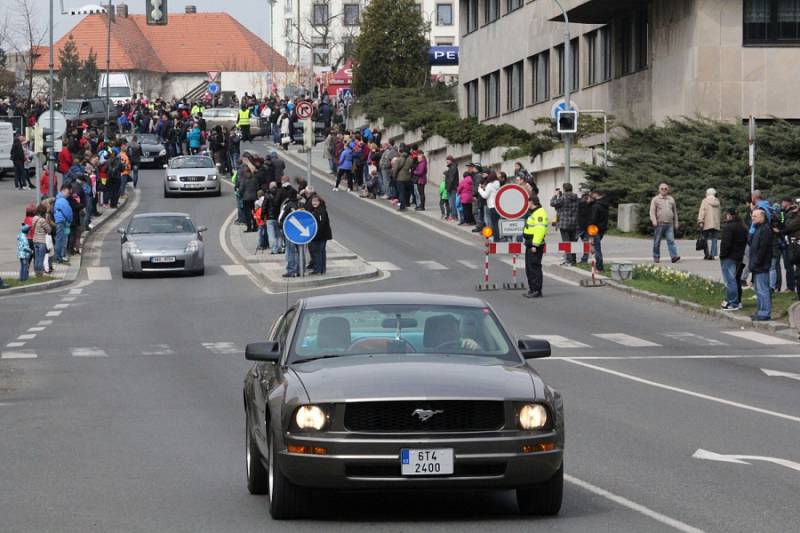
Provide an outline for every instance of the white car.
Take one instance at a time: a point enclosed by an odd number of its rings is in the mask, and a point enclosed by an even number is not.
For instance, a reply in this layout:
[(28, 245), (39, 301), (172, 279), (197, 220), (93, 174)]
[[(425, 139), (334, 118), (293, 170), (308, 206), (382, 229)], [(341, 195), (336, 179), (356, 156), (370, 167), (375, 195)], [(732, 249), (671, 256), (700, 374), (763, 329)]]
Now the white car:
[(191, 195), (210, 194), (216, 196), (221, 196), (221, 173), (210, 157), (204, 154), (173, 157), (165, 167), (164, 198), (180, 195)]

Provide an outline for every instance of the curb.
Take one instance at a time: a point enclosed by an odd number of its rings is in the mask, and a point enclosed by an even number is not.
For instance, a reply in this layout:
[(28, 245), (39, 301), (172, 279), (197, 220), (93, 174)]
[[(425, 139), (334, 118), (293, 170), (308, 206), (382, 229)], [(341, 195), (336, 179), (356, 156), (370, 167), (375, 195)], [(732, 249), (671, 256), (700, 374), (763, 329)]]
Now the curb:
[[(47, 291), (68, 285), (76, 281), (82, 269), (83, 255), (81, 254), (78, 261), (77, 267), (74, 275), (70, 275), (62, 279), (55, 280), (42, 283), (0, 290), (0, 298), (7, 296)], [(129, 202), (126, 198), (125, 203), (121, 203), (120, 207), (107, 217), (101, 217), (96, 224), (93, 225), (93, 229), (82, 242), (82, 248), (92, 239), (99, 229), (109, 221), (117, 218), (118, 214), (124, 211)], [(131, 189), (130, 197), (133, 193), (138, 194), (135, 189)]]

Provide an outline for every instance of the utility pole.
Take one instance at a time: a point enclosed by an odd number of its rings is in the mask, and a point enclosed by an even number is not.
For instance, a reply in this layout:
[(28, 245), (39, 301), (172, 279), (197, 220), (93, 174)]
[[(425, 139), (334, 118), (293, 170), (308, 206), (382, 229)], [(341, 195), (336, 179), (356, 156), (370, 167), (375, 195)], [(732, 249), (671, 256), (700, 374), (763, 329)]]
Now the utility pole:
[(106, 69), (106, 96), (105, 100), (106, 110), (106, 117), (104, 127), (104, 138), (107, 142), (109, 138), (110, 130), (110, 70), (111, 48), (112, 11), (113, 9), (113, 0), (108, 0), (107, 10), (106, 11), (108, 28), (107, 29), (107, 46)]
[[(566, 11), (559, 0), (553, 0), (561, 10), (564, 18), (565, 26), (564, 55), (563, 62), (565, 86), (564, 91), (566, 107), (568, 110), (572, 110), (571, 101), (571, 86), (572, 80), (571, 71), (572, 67), (571, 48), (571, 40), (568, 15)], [(572, 134), (565, 134), (565, 150), (564, 163), (565, 183), (571, 183), (570, 175), (571, 173), (571, 150)]]
[(270, 79), (269, 96), (271, 97), (273, 93), (272, 88), (277, 85), (275, 81), (275, 71), (274, 64), (275, 60), (274, 39), (274, 10), (275, 0), (267, 0), (270, 8), (269, 15), (269, 36), (268, 34), (270, 50)]
[[(55, 120), (53, 94), (54, 88), (54, 52), (53, 47), (54, 7), (54, 0), (49, 0), (49, 83), (48, 95), (49, 99), (49, 116), (50, 132), (54, 131)], [(48, 152), (49, 191), (52, 196), (56, 196), (54, 181), (55, 177), (55, 161), (54, 146)], [(55, 141), (54, 135), (52, 140)]]

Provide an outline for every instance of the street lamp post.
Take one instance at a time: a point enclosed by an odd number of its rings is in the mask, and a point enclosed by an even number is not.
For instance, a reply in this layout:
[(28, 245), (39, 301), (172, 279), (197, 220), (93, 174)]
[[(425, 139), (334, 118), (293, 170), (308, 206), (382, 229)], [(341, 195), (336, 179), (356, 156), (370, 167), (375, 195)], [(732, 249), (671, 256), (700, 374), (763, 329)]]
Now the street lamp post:
[(111, 28), (113, 4), (113, 0), (108, 0), (108, 4), (106, 12), (108, 28), (107, 29), (107, 46), (106, 69), (106, 97), (105, 99), (106, 115), (104, 126), (104, 139), (108, 142), (110, 130), (110, 70), (111, 48)]
[[(49, 0), (49, 76), (48, 87), (49, 125), (51, 133), (51, 137), (55, 142), (55, 137), (53, 133), (55, 121), (53, 95), (54, 85), (54, 52), (53, 48), (54, 4), (54, 0)], [(55, 197), (56, 194), (54, 181), (55, 179), (55, 156), (54, 151), (55, 145), (48, 151), (49, 190), (51, 195)]]
[[(553, 0), (562, 12), (565, 24), (564, 57), (563, 63), (565, 84), (564, 91), (566, 105), (567, 109), (571, 109), (571, 70), (572, 66), (571, 57), (571, 40), (568, 15), (566, 11), (559, 0)], [(571, 173), (571, 150), (572, 134), (565, 134), (565, 154), (564, 161), (565, 183), (571, 183), (570, 175)]]
[(267, 0), (269, 7), (269, 36), (268, 34), (270, 50), (270, 81), (268, 90), (270, 98), (272, 95), (272, 89), (275, 84), (276, 86), (275, 79), (274, 56), (275, 56), (274, 43), (274, 7), (276, 0)]

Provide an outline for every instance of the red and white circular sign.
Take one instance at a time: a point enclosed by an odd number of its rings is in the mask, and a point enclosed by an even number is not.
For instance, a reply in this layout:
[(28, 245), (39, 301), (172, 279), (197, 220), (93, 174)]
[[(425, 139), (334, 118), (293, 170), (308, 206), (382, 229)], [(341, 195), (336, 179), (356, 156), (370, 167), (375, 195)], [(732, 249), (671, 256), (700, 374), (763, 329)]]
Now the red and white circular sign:
[(311, 102), (306, 101), (302, 101), (297, 104), (296, 111), (297, 117), (300, 119), (309, 119), (313, 114), (313, 106)]
[(520, 186), (515, 184), (509, 184), (500, 188), (497, 193), (495, 199), (495, 207), (498, 213), (502, 218), (510, 220), (515, 220), (524, 216), (528, 209), (529, 198), (526, 190)]

